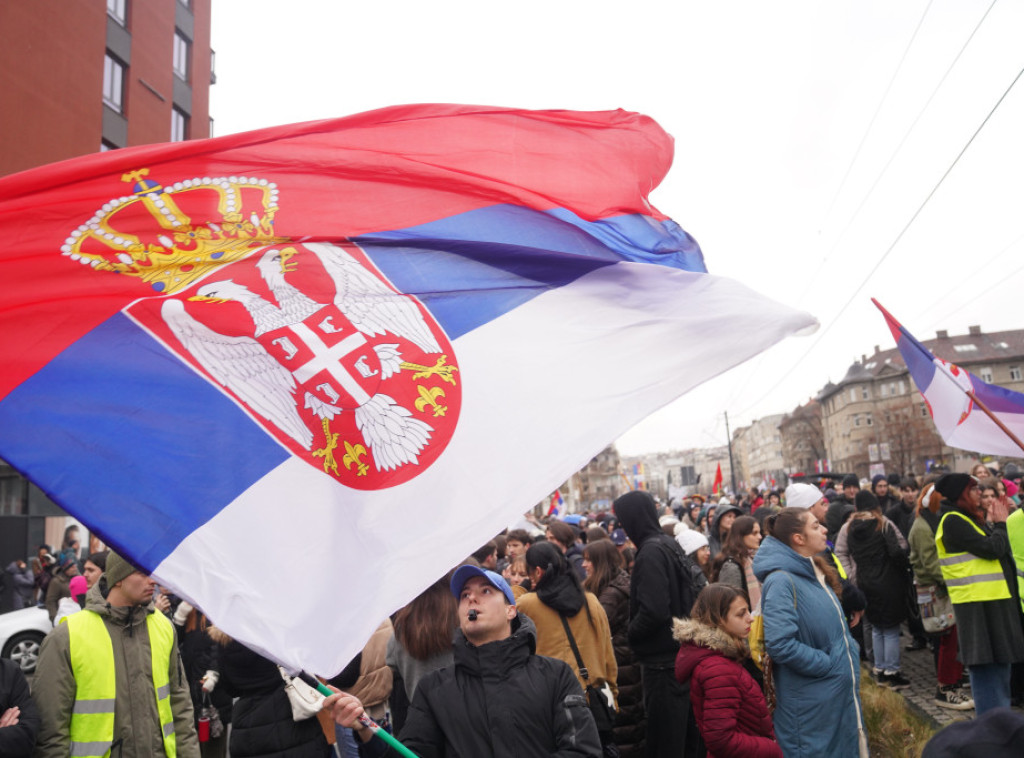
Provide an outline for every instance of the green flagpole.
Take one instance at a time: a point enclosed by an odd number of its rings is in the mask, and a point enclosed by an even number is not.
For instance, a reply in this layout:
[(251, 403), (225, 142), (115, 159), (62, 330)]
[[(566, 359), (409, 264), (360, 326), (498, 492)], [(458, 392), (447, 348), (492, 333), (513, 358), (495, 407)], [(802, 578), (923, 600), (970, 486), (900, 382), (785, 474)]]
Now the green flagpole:
[[(359, 720), (363, 726), (371, 730), (372, 734), (384, 741), (406, 758), (420, 758), (405, 746), (392, 735), (377, 724), (364, 713)], [(330, 696), (336, 693), (318, 680), (305, 672), (299, 672), (298, 676), (309, 685), (314, 687), (325, 696)]]

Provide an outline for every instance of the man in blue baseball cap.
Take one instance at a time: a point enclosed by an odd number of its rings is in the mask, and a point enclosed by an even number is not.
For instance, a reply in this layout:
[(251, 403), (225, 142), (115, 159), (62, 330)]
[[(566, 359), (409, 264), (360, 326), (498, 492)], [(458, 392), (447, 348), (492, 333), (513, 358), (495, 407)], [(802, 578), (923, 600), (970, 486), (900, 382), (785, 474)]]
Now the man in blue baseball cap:
[[(518, 615), (512, 589), (499, 574), (473, 565), (463, 565), (452, 574), (450, 590), (458, 602), (459, 629), (454, 638), (454, 665), (428, 674), (419, 682), (399, 738), (404, 745), (420, 756), (460, 755), (487, 758), (497, 755), (556, 755), (562, 758), (596, 758), (603, 754), (597, 728), (575, 674), (563, 661), (536, 655), (536, 628), (529, 618)], [(354, 729), (362, 741), (370, 740), (372, 733), (358, 721), (364, 710), (356, 697), (338, 692), (323, 703), (340, 725)]]

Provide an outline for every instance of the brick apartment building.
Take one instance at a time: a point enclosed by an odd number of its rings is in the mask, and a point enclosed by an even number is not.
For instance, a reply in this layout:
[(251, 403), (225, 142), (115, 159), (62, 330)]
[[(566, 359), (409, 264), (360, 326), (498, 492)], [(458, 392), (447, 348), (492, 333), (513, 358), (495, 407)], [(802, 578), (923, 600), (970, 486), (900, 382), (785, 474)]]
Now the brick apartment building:
[[(210, 136), (209, 94), (213, 76), (213, 54), (211, 48), (211, 0), (5, 0), (0, 3), (0, 153), (0, 176), (103, 150)], [(70, 517), (12, 468), (0, 461), (0, 567), (17, 558), (25, 559), (40, 542), (58, 546)], [(8, 609), (9, 597), (0, 597), (0, 611)]]
[(0, 176), (105, 149), (210, 136), (209, 94), (213, 73), (213, 55), (210, 44), (212, 0), (36, 0), (0, 3), (0, 143)]

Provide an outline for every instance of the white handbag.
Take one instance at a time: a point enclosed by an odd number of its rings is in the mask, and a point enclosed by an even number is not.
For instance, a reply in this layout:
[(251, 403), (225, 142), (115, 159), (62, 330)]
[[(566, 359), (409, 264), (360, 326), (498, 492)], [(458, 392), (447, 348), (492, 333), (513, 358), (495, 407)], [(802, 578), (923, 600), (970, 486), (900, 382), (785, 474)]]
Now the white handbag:
[(279, 666), (279, 670), (285, 684), (284, 688), (290, 703), (294, 721), (303, 721), (316, 715), (321, 710), (325, 696), (298, 677), (289, 676), (285, 669)]
[(935, 586), (926, 586), (916, 585), (917, 601), (920, 611), (922, 625), (926, 633), (934, 634), (946, 631), (955, 625), (956, 621), (951, 601), (948, 596), (940, 597)]

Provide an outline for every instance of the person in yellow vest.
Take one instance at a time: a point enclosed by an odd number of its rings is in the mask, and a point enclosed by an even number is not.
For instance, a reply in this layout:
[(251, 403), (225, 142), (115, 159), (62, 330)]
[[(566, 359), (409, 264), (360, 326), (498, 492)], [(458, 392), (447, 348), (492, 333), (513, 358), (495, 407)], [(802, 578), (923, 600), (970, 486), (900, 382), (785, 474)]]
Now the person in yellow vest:
[(1007, 533), (1015, 566), (1017, 580), (1018, 594), (1021, 600), (1021, 608), (1024, 613), (1024, 508), (1018, 508), (1008, 518), (1006, 522)]
[(968, 667), (977, 716), (993, 708), (1010, 706), (1011, 664), (1024, 661), (1024, 636), (1015, 570), (1006, 525), (1008, 514), (1005, 504), (996, 499), (987, 515), (993, 527), (986, 524), (986, 515), (981, 508), (981, 493), (978, 480), (966, 473), (945, 474), (934, 485), (944, 499), (940, 508), (940, 518), (935, 537), (940, 569), (953, 605), (958, 629), (961, 660)]
[(193, 708), (171, 621), (152, 607), (155, 582), (114, 552), (110, 552), (103, 577), (87, 592), (85, 609), (64, 619), (45, 639), (41, 648), (33, 688), (42, 721), (35, 758), (87, 758), (113, 755), (123, 758), (162, 756), (169, 758), (199, 758), (200, 750), (193, 719)]

